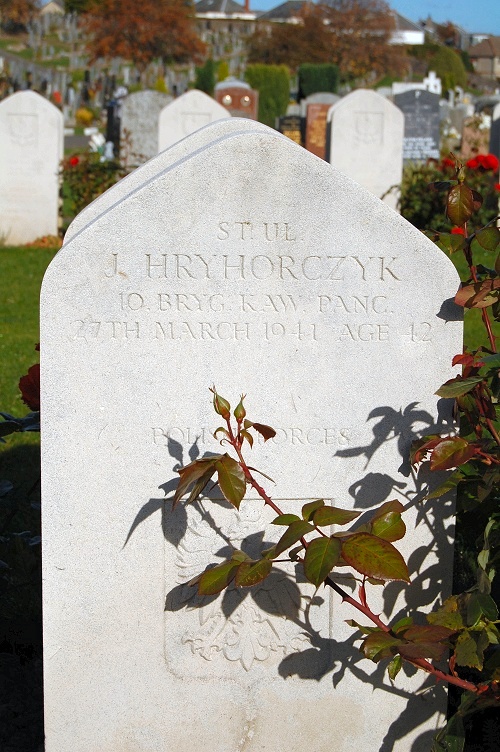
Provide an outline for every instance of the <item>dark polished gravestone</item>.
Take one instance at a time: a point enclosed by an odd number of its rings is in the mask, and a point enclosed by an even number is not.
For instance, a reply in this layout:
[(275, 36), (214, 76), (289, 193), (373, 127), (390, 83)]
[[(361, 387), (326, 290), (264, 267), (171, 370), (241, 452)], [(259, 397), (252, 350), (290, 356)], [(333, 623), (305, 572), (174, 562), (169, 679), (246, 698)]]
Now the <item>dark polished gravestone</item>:
[(405, 116), (405, 125), (403, 145), (403, 163), (425, 161), (429, 159), (439, 159), (440, 153), (440, 96), (424, 90), (412, 90), (394, 96), (394, 104), (401, 109)]
[(288, 115), (279, 118), (278, 131), (299, 145), (303, 145), (303, 130), (304, 120), (298, 115)]

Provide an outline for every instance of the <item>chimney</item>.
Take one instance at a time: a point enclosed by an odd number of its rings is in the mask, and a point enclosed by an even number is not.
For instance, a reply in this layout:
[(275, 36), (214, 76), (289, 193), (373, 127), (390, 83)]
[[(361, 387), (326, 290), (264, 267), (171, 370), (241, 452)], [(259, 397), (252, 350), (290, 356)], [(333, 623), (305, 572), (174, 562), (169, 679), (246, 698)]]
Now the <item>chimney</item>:
[(250, 0), (245, 0), (245, 6), (244, 4), (245, 12), (248, 13), (250, 12)]

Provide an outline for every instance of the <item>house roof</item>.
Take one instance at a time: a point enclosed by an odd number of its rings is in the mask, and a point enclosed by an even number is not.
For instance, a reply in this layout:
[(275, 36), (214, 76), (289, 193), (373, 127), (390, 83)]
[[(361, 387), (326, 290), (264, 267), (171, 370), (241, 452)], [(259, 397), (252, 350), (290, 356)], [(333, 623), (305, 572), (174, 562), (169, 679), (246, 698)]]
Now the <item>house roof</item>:
[(408, 19), (397, 12), (393, 11), (393, 15), (395, 22), (396, 30), (403, 31), (418, 31), (422, 32), (423, 30), (422, 26)]
[(195, 5), (195, 13), (214, 13), (230, 15), (246, 13), (244, 6), (239, 4), (233, 0), (200, 0)]
[(500, 36), (496, 36), (485, 39), (476, 45), (470, 47), (468, 51), (471, 58), (489, 58), (500, 57)]
[(287, 0), (287, 1), (264, 13), (258, 16), (260, 21), (262, 19), (267, 20), (289, 20), (298, 17), (301, 10), (305, 3), (305, 0)]

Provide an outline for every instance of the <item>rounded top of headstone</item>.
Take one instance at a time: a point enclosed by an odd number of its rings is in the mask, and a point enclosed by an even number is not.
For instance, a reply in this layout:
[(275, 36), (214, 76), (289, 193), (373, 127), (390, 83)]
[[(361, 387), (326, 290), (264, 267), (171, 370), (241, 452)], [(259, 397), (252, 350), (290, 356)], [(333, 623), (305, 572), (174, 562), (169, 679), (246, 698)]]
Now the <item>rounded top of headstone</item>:
[(404, 118), (403, 113), (395, 104), (385, 97), (372, 90), (362, 89), (358, 89), (343, 97), (337, 102), (330, 107), (327, 116), (327, 121), (331, 121), (333, 116), (345, 110), (352, 109), (352, 107), (359, 106), (361, 111), (366, 113), (374, 111), (380, 112), (391, 113), (394, 118), (399, 117)]
[(29, 90), (24, 90), (15, 92), (4, 99), (0, 102), (0, 107), (12, 110), (29, 112), (35, 110), (40, 110), (44, 109), (53, 114), (58, 113), (62, 118), (63, 116), (60, 110), (46, 98), (36, 92)]
[(227, 77), (224, 81), (217, 83), (215, 87), (215, 91), (218, 91), (222, 89), (231, 88), (242, 88), (250, 90), (251, 88), (249, 84), (245, 82), (234, 77)]

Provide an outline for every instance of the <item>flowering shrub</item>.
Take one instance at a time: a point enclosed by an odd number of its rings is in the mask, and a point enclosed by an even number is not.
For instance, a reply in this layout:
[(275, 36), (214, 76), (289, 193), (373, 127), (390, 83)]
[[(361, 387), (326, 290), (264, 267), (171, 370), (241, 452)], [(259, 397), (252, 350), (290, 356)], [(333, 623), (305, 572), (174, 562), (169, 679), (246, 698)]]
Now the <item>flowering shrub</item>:
[(81, 107), (76, 111), (75, 116), (76, 121), (79, 125), (86, 126), (84, 127), (90, 126), (94, 119), (94, 114), (89, 108)]
[[(404, 169), (399, 206), (402, 216), (418, 228), (440, 231), (449, 231), (449, 224), (445, 216), (446, 194), (429, 186), (429, 184), (438, 185), (452, 179), (455, 174), (455, 159), (446, 158), (439, 162), (430, 159), (425, 165), (410, 164)], [(500, 185), (498, 181), (499, 160), (492, 154), (479, 154), (467, 162), (465, 166), (468, 185), (474, 190), (480, 191), (484, 202), (474, 217), (474, 222), (477, 227), (483, 227), (496, 216), (497, 211)]]
[(88, 152), (67, 157), (62, 161), (62, 176), (63, 182), (62, 193), (65, 204), (64, 212), (66, 216), (74, 217), (96, 198), (113, 185), (126, 174), (125, 168), (116, 160), (101, 161), (100, 154)]

